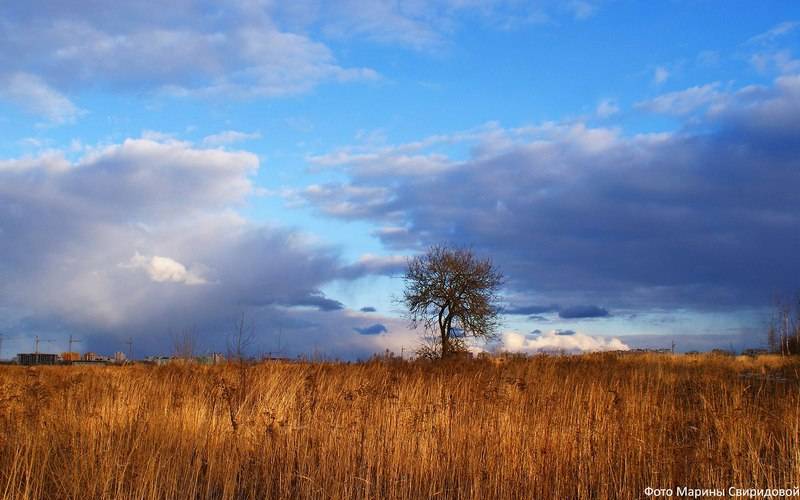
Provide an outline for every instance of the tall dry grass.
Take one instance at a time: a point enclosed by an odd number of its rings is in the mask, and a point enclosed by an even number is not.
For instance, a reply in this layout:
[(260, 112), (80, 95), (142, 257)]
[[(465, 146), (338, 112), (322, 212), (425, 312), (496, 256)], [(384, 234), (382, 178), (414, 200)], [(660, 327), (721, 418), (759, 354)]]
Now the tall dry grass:
[(800, 485), (800, 361), (766, 356), (757, 360), (706, 356), (588, 355), (493, 361), (463, 361), (441, 364), (381, 362), (362, 364), (263, 364), (248, 368), (244, 379), (235, 367), (0, 367), (0, 497), (13, 499), (298, 498), (641, 498), (645, 487), (786, 487)]

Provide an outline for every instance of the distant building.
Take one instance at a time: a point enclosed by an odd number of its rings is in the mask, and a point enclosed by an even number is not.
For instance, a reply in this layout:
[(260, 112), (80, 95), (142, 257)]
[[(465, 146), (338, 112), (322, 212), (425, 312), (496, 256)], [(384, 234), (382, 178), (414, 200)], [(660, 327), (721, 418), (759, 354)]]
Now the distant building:
[(65, 362), (70, 362), (79, 361), (80, 359), (80, 354), (77, 352), (62, 352), (61, 355), (61, 360)]
[(636, 348), (623, 351), (622, 350), (612, 351), (616, 354), (621, 355), (626, 355), (651, 354), (671, 354), (673, 353), (672, 349), (668, 348)]
[(710, 351), (712, 355), (725, 356), (734, 356), (735, 354), (732, 350), (718, 349), (713, 349)]
[(120, 364), (124, 363), (128, 360), (127, 359), (126, 355), (122, 352), (115, 352), (114, 357), (114, 363), (116, 363)]
[(17, 362), (22, 365), (54, 365), (57, 361), (57, 354), (35, 353), (21, 353), (17, 355)]
[(98, 361), (100, 357), (99, 357), (97, 353), (91, 352), (85, 352), (83, 356), (83, 361), (88, 361), (92, 362), (93, 361)]
[(166, 365), (172, 362), (173, 358), (166, 356), (150, 356), (145, 358), (145, 362), (153, 364), (160, 366)]
[(295, 361), (293, 358), (281, 356), (265, 355), (261, 357), (261, 361), (266, 362), (291, 362)]
[(225, 362), (225, 357), (220, 353), (212, 353), (205, 356), (201, 356), (196, 358), (196, 362), (206, 365), (214, 365), (221, 364)]

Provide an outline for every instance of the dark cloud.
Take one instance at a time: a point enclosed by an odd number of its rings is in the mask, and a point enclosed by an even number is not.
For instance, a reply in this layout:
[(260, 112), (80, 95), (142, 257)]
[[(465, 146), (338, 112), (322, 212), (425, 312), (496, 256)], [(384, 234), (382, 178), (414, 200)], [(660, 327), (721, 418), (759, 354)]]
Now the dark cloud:
[(560, 310), (559, 306), (555, 304), (549, 305), (538, 305), (516, 306), (509, 307), (501, 309), (502, 314), (513, 315), (535, 315), (543, 313), (556, 312)]
[(595, 318), (608, 317), (610, 314), (606, 309), (595, 306), (573, 306), (559, 310), (558, 314), (560, 318), (565, 319)]
[(376, 312), (376, 310), (375, 308), (370, 306), (366, 306), (361, 308), (360, 311), (365, 313)]
[(567, 336), (576, 334), (577, 333), (573, 330), (568, 329), (564, 330), (558, 329), (560, 330), (556, 330), (553, 332), (557, 335)]
[[(531, 303), (604, 304), (618, 310), (667, 309), (726, 310), (767, 305), (774, 293), (795, 289), (800, 271), (800, 197), (796, 196), (800, 178), (800, 76), (782, 76), (770, 87), (750, 87), (737, 91), (720, 90), (711, 106), (676, 133), (624, 136), (617, 130), (587, 127), (581, 124), (553, 124), (515, 129), (490, 126), (476, 132), (428, 140), (469, 143), (473, 155), (462, 161), (441, 159), (417, 144), (379, 150), (371, 157), (360, 156), (357, 164), (340, 154), (338, 162), (351, 178), (350, 183), (329, 186), (305, 198), (325, 213), (340, 217), (363, 219), (412, 233), (397, 239), (387, 232), (387, 246), (406, 240), (411, 251), (444, 240), (474, 248), (479, 254), (491, 256), (506, 275), (510, 292), (532, 298)], [(413, 147), (419, 159), (419, 169), (410, 164), (403, 175), (380, 170)], [(542, 308), (511, 308), (510, 312), (534, 314)], [(337, 207), (348, 207), (347, 213), (336, 213)]]
[(323, 294), (315, 292), (304, 297), (299, 298), (286, 305), (303, 306), (310, 306), (318, 308), (321, 311), (331, 311), (340, 310), (344, 308), (343, 304), (341, 302), (325, 297)]
[(354, 279), (368, 275), (400, 275), (404, 273), (407, 265), (407, 258), (403, 256), (382, 256), (367, 254), (354, 263), (343, 267), (339, 271), (339, 276), (344, 279)]
[(354, 327), (355, 331), (362, 335), (377, 335), (383, 333), (388, 332), (388, 329), (383, 324), (378, 323), (365, 327)]
[(382, 227), (371, 234), (381, 240), (385, 247), (392, 249), (403, 249), (412, 248), (418, 245), (419, 242), (418, 237), (413, 231), (402, 227)]
[(591, 305), (562, 307), (557, 304), (551, 304), (549, 305), (535, 305), (508, 307), (502, 310), (502, 314), (513, 315), (529, 315), (529, 319), (536, 320), (546, 320), (548, 319), (540, 313), (552, 313), (557, 312), (559, 317), (563, 319), (595, 318), (602, 317), (606, 317), (610, 315), (606, 309)]

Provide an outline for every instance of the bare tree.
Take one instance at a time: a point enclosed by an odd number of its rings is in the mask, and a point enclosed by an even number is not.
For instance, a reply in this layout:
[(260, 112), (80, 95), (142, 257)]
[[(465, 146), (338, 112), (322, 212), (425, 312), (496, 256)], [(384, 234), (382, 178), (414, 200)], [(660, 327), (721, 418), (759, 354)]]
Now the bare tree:
[(422, 325), (427, 333), (432, 334), (431, 343), (419, 350), (421, 356), (446, 358), (460, 351), (466, 350), (466, 339), (471, 338), (494, 339), (499, 323), (498, 291), (503, 282), (503, 276), (494, 266), (489, 258), (479, 259), (468, 249), (433, 246), (424, 254), (410, 259), (405, 276), (405, 286), (403, 301), (409, 312), (409, 318), (414, 329)]
[(195, 356), (197, 345), (197, 336), (196, 329), (193, 325), (192, 327), (185, 327), (177, 333), (171, 333), (172, 342), (173, 344), (173, 355), (176, 357), (186, 361), (192, 360)]
[(769, 346), (772, 351), (785, 355), (796, 354), (800, 354), (800, 293), (794, 300), (783, 298), (776, 298), (775, 312), (769, 326), (767, 334), (767, 339)]
[(248, 355), (248, 352), (255, 340), (255, 323), (251, 320), (248, 321), (245, 312), (241, 312), (238, 318), (235, 320), (233, 330), (227, 339), (227, 356), (228, 360), (240, 364), (244, 364)]
[(235, 322), (233, 330), (227, 340), (227, 359), (229, 364), (235, 368), (235, 375), (233, 380), (221, 378), (222, 395), (227, 403), (231, 425), (234, 432), (238, 430), (240, 422), (239, 416), (243, 408), (247, 403), (252, 391), (252, 380), (251, 365), (247, 358), (247, 353), (255, 339), (255, 323), (247, 320), (246, 314), (242, 312)]

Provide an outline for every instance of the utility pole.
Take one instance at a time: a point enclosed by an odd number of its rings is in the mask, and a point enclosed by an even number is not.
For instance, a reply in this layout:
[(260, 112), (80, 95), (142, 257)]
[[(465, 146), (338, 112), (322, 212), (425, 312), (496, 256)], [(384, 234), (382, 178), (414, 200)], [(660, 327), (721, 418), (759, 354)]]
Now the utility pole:
[(273, 353), (277, 357), (281, 356), (283, 352), (282, 343), (282, 326), (279, 330), (277, 337), (277, 345), (275, 351), (269, 351), (267, 359), (272, 360), (273, 358)]

